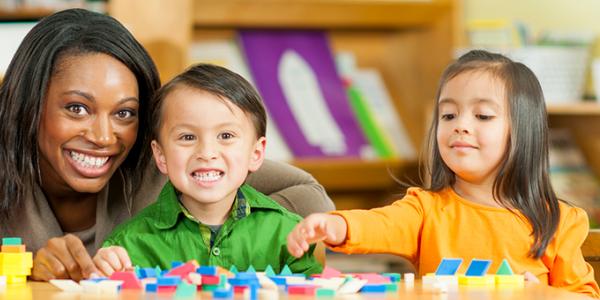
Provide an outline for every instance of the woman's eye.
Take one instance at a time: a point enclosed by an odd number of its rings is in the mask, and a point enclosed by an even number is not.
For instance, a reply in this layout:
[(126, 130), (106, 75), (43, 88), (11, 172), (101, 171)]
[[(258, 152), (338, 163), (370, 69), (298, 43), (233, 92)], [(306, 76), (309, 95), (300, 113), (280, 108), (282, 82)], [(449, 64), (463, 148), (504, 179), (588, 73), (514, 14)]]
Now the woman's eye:
[(137, 115), (135, 111), (131, 110), (122, 110), (118, 112), (116, 114), (119, 119), (128, 119), (136, 116)]
[(66, 106), (66, 109), (70, 112), (77, 115), (83, 115), (88, 114), (87, 108), (84, 105), (80, 104), (71, 104)]

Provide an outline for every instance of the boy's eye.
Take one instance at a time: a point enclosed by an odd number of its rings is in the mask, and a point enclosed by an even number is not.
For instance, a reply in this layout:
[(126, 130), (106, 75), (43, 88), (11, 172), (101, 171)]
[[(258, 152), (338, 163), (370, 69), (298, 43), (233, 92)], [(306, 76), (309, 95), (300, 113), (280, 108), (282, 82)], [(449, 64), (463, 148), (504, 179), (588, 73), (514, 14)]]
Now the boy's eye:
[(125, 110), (121, 110), (116, 113), (116, 116), (120, 119), (129, 119), (136, 116), (137, 115), (135, 111), (134, 110), (126, 109)]
[(223, 132), (225, 133), (220, 133), (219, 135), (219, 139), (226, 140), (233, 138), (234, 136), (233, 134), (228, 132)]
[(441, 119), (444, 120), (451, 120), (455, 118), (455, 114), (442, 114)]
[(82, 116), (89, 113), (87, 109), (84, 105), (80, 104), (70, 104), (65, 107), (69, 112), (70, 112), (74, 114)]

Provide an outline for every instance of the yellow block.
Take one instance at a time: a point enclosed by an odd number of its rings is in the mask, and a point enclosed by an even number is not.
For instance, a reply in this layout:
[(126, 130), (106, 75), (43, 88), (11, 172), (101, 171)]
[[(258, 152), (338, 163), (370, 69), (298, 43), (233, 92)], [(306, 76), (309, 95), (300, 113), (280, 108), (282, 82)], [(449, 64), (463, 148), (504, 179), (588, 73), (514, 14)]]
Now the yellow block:
[(479, 286), (486, 285), (494, 285), (495, 283), (495, 279), (494, 275), (474, 276), (470, 276), (462, 275), (460, 276), (459, 277), (459, 284), (462, 285), (475, 285)]
[(23, 276), (7, 275), (6, 277), (8, 285), (9, 284), (22, 283), (26, 283), (27, 276)]
[(501, 285), (524, 285), (524, 275), (495, 275), (495, 280), (496, 284)]
[(30, 252), (26, 252), (22, 253), (0, 253), (0, 266), (9, 266), (11, 267), (15, 266), (19, 266), (32, 267), (32, 253)]

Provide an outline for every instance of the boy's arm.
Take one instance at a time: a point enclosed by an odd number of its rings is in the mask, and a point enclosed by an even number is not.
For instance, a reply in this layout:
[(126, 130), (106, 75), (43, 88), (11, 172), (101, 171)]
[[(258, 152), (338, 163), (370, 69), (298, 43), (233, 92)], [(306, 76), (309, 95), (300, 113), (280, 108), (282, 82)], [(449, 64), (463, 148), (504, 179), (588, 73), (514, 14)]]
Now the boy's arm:
[(327, 195), (323, 187), (308, 173), (300, 169), (284, 163), (269, 160), (265, 160), (261, 168), (248, 176), (247, 183), (259, 191), (269, 196), (287, 209), (304, 217), (312, 213), (321, 212), (326, 212), (335, 209), (333, 202)]

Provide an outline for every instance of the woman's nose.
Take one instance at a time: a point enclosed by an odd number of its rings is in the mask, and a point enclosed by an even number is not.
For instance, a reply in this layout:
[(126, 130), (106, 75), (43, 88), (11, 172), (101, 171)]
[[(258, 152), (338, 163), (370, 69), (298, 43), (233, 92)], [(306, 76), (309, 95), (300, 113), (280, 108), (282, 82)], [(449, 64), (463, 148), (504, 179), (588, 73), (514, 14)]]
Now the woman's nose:
[(95, 144), (100, 147), (103, 147), (111, 145), (117, 142), (117, 137), (113, 129), (113, 125), (111, 121), (109, 116), (98, 116), (94, 121), (91, 127), (86, 134), (86, 138), (91, 142)]

